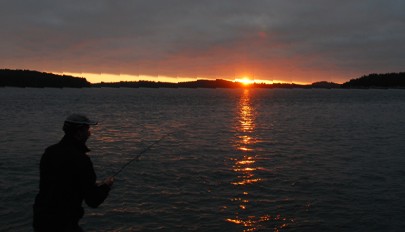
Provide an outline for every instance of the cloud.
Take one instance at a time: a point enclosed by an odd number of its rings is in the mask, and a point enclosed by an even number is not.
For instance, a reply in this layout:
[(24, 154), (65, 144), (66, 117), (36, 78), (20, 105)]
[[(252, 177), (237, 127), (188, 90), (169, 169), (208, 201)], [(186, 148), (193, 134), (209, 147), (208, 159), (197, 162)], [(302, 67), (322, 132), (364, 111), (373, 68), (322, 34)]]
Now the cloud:
[(29, 68), (51, 71), (124, 73), (138, 75), (157, 75), (219, 78), (236, 76), (245, 73), (265, 79), (279, 79), (304, 81), (329, 80), (341, 82), (353, 77), (373, 72), (391, 72), (402, 71), (405, 58), (404, 32), (405, 16), (402, 11), (405, 3), (399, 0), (378, 1), (374, 0), (364, 1), (310, 0), (306, 1), (256, 0), (249, 1), (237, 0), (220, 1), (208, 0), (204, 1), (176, 0), (127, 0), (113, 1), (109, 0), (77, 1), (10, 0), (2, 2), (0, 13), (0, 26), (2, 33), (0, 40), (0, 64), (8, 68)]

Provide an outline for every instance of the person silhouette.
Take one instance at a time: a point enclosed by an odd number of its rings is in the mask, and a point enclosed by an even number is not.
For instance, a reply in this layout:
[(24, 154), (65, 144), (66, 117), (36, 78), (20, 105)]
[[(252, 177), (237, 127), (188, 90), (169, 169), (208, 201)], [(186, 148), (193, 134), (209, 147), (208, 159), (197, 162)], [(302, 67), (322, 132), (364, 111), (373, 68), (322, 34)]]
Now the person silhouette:
[(33, 227), (35, 232), (59, 231), (68, 232), (79, 232), (84, 230), (79, 225), (79, 220), (84, 216), (84, 210), (82, 206), (84, 200), (89, 207), (96, 208), (106, 199), (114, 181), (114, 177), (109, 177), (100, 184), (96, 184), (96, 175), (90, 158), (86, 153), (90, 151), (86, 146), (86, 142), (90, 136), (90, 126), (99, 124), (82, 114), (72, 114), (64, 120), (63, 130), (65, 134), (60, 142), (47, 148), (41, 158), (40, 163), (40, 170), (39, 193), (36, 195), (33, 207)]

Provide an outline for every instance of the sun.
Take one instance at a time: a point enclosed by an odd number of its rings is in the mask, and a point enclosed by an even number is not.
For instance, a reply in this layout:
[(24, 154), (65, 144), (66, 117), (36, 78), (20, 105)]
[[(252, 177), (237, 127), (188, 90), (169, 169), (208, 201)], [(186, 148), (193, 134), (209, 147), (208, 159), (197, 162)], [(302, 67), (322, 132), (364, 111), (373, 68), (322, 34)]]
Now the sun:
[(243, 77), (240, 79), (236, 79), (235, 81), (240, 83), (244, 85), (245, 86), (246, 86), (250, 85), (254, 83), (255, 82), (248, 77), (246, 76), (244, 77)]

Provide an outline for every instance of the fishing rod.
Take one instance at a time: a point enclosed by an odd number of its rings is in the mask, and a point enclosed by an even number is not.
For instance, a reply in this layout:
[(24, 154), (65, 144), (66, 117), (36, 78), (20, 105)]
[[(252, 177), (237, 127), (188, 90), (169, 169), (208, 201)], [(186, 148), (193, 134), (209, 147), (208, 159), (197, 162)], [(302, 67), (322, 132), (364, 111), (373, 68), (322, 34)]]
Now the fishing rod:
[(158, 140), (157, 140), (152, 143), (147, 147), (136, 155), (135, 157), (130, 160), (125, 164), (116, 172), (111, 176), (114, 177), (124, 170), (126, 167), (134, 161), (137, 160), (137, 162), (142, 155), (143, 154), (149, 150), (155, 145), (157, 144), (164, 139), (164, 138), (173, 133), (174, 132), (172, 132), (163, 136)]

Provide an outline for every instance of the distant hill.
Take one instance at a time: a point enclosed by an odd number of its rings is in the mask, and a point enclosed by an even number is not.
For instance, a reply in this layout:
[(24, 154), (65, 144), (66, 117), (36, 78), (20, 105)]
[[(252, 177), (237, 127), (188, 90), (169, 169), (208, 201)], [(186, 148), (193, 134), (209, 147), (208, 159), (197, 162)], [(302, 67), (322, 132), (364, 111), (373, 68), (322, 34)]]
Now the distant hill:
[(117, 82), (107, 83), (103, 82), (94, 84), (91, 85), (94, 87), (116, 87), (145, 88), (239, 88), (243, 84), (220, 79), (212, 80), (204, 80), (202, 79), (200, 80), (185, 82), (174, 83), (164, 82), (143, 81), (125, 82)]
[(94, 83), (90, 86), (98, 88), (102, 87), (113, 88), (178, 88), (178, 84), (176, 83), (163, 82), (159, 82), (140, 80), (142, 81), (130, 81), (112, 82), (108, 82)]
[(323, 81), (319, 82), (316, 82), (311, 84), (310, 87), (313, 88), (325, 88), (329, 89), (336, 88), (340, 88), (341, 86), (342, 85), (332, 82)]
[(91, 86), (89, 82), (84, 78), (75, 77), (71, 76), (63, 75), (58, 75), (54, 74), (35, 71), (25, 70), (18, 70), (0, 69), (0, 87), (8, 86), (13, 87), (58, 87), (56, 88), (69, 87), (76, 88), (89, 87)]
[(242, 84), (233, 82), (220, 79), (215, 79), (217, 80), (199, 80), (187, 82), (180, 82), (178, 83), (178, 87), (187, 88), (237, 88), (242, 86), (240, 85)]
[(401, 73), (397, 73), (375, 74), (371, 74), (355, 79), (353, 79), (343, 84), (342, 85), (343, 88), (405, 88), (405, 72), (399, 72)]
[[(116, 82), (106, 83), (104, 82), (92, 84), (92, 87), (107, 87), (118, 88), (122, 87), (137, 88), (239, 88), (246, 87), (245, 85), (239, 82), (228, 81), (221, 79), (212, 80), (200, 79), (200, 80), (184, 82), (175, 83), (163, 82), (143, 81), (125, 82)], [(301, 85), (289, 83), (276, 83), (272, 84), (258, 83), (253, 83), (248, 86), (251, 88), (306, 88), (311, 86), (309, 85)]]

